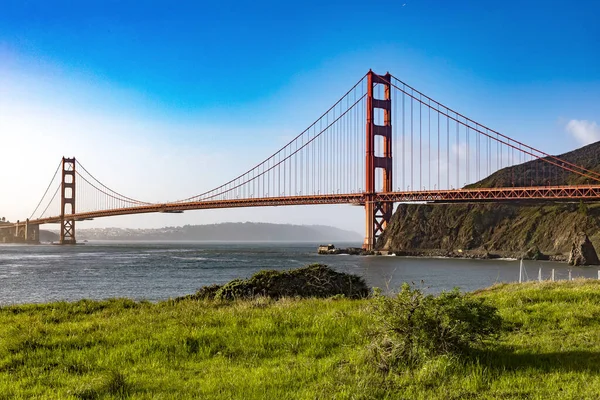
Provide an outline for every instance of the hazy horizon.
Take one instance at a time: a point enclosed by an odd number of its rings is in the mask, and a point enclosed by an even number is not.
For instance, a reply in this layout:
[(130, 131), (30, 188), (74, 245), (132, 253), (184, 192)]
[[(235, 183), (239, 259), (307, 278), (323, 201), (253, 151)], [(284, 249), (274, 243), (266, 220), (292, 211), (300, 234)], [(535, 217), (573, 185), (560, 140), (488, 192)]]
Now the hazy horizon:
[[(99, 229), (111, 229), (134, 230), (157, 230), (171, 228), (182, 228), (186, 226), (206, 226), (213, 225), (236, 224), (254, 224), (277, 225), (283, 225), (299, 227), (324, 227), (337, 229), (351, 233), (354, 233), (358, 235), (363, 235), (364, 232), (343, 229), (331, 225), (315, 224), (292, 224), (283, 222), (281, 223), (257, 222), (251, 221), (232, 221), (230, 222), (221, 222), (202, 224), (167, 225), (161, 227), (151, 228), (115, 227), (117, 226), (97, 227), (87, 228), (78, 226), (77, 231)], [(60, 232), (60, 229), (55, 229), (42, 227), (43, 230), (53, 232)], [(55, 224), (44, 225), (47, 226), (51, 226)]]
[[(174, 241), (229, 242), (296, 242), (317, 243), (326, 242), (362, 243), (363, 239), (361, 233), (323, 225), (304, 225), (261, 223), (248, 222), (242, 223), (225, 222), (225, 223), (197, 225), (171, 226), (150, 229), (130, 228), (85, 228), (77, 230), (77, 238), (79, 242), (90, 240), (131, 241)], [(42, 235), (45, 242), (58, 240), (59, 230), (43, 229)]]

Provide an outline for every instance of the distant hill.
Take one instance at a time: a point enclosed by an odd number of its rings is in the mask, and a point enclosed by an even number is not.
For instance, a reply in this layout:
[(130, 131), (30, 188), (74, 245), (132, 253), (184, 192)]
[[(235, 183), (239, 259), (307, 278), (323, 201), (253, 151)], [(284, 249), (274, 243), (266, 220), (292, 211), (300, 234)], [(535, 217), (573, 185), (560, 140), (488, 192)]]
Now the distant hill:
[(329, 226), (315, 225), (295, 225), (245, 222), (247, 223), (227, 223), (204, 225), (187, 225), (180, 227), (168, 227), (156, 229), (133, 229), (111, 228), (77, 229), (77, 240), (169, 240), (214, 241), (279, 241), (316, 242), (353, 241), (362, 241), (362, 236), (355, 232), (343, 230)]
[(58, 233), (46, 230), (40, 230), (40, 234), (39, 232), (40, 238), (40, 242), (55, 242), (59, 241), (60, 237)]

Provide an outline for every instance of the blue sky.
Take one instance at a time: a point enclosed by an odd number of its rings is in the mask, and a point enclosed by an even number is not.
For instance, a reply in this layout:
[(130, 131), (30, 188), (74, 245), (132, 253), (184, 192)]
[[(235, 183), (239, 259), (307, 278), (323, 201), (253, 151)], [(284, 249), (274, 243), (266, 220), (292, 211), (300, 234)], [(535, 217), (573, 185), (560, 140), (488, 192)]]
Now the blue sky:
[[(10, 1), (0, 0), (0, 135), (9, 151), (28, 145), (35, 156), (19, 174), (8, 173), (6, 166), (21, 162), (17, 155), (3, 158), (0, 178), (16, 187), (26, 198), (0, 199), (0, 209), (12, 219), (18, 219), (45, 187), (38, 170), (51, 170), (62, 155), (74, 154), (118, 190), (154, 200), (164, 200), (165, 191), (177, 198), (189, 196), (219, 183), (257, 163), (301, 131), (367, 71), (390, 72), (434, 98), (495, 129), (550, 153), (560, 153), (600, 138), (600, 1), (532, 1), (510, 2), (407, 0), (369, 3), (356, 1), (307, 2), (271, 1), (238, 2)], [(189, 213), (189, 217), (163, 216), (104, 221), (100, 224), (148, 226), (230, 220), (272, 220), (278, 222), (322, 222), (362, 231), (362, 210), (331, 207), (316, 212), (304, 211), (297, 221), (287, 213), (273, 210)], [(218, 166), (222, 161), (221, 175), (189, 178), (182, 171), (192, 165)], [(127, 154), (132, 170), (125, 174), (114, 165)], [(161, 188), (147, 184), (146, 176), (167, 181)]]

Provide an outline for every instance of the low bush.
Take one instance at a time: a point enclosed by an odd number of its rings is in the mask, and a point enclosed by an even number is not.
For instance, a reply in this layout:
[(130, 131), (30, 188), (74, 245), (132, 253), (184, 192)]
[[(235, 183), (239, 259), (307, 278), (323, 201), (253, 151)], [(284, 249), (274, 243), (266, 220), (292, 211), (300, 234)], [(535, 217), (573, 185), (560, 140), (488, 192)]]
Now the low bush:
[(458, 289), (435, 296), (431, 295), (424, 295), (422, 291), (405, 283), (398, 294), (392, 297), (375, 294), (375, 313), (378, 324), (376, 339), (372, 344), (373, 355), (380, 369), (389, 371), (397, 367), (419, 365), (429, 358), (441, 355), (460, 356), (468, 355), (472, 348), (481, 345), (486, 338), (496, 336), (500, 333), (502, 321), (495, 307), (487, 304), (481, 299), (475, 299), (459, 292)]
[(368, 296), (370, 291), (362, 277), (351, 274), (337, 272), (323, 264), (313, 264), (301, 268), (285, 271), (269, 270), (259, 271), (248, 279), (236, 279), (222, 286), (214, 285), (202, 288), (197, 293), (185, 298), (202, 299), (230, 300), (239, 299), (251, 299), (257, 297), (266, 297), (277, 299), (284, 297), (319, 298), (339, 297), (356, 298), (364, 298)]
[(221, 287), (221, 285), (214, 284), (202, 287), (196, 293), (175, 299), (178, 300), (190, 299), (197, 300), (209, 300), (214, 299), (216, 294)]
[(261, 296), (277, 299), (284, 297), (323, 298), (342, 295), (349, 298), (363, 298), (369, 296), (369, 288), (361, 277), (350, 274), (337, 272), (323, 264), (313, 264), (301, 268), (285, 271), (267, 270), (258, 272), (246, 280), (235, 280), (225, 285), (217, 291), (215, 298), (223, 300), (246, 299)]

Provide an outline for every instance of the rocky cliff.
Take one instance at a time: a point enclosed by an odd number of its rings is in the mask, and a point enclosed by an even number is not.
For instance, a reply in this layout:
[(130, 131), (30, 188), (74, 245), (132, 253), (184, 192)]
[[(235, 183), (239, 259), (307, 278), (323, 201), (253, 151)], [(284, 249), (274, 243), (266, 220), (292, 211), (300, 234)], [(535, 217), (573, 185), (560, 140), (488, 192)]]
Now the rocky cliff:
[[(484, 255), (490, 253), (502, 256), (517, 256), (533, 248), (539, 249), (542, 253), (562, 259), (567, 257), (580, 233), (586, 233), (596, 250), (600, 250), (600, 204), (575, 203), (541, 204), (491, 203), (430, 205), (424, 204), (399, 204), (390, 224), (377, 243), (378, 249), (399, 253), (417, 253), (422, 250), (426, 254), (450, 253), (457, 255), (478, 252)], [(544, 162), (539, 160), (500, 170), (469, 187), (519, 186), (513, 177), (526, 176), (530, 184), (539, 185), (544, 184), (543, 176), (553, 176), (553, 184), (581, 184), (586, 180), (570, 173), (561, 174), (548, 170), (544, 173), (538, 164)], [(558, 156), (563, 159), (596, 171), (600, 170), (600, 141), (577, 150)]]
[(600, 205), (559, 204), (555, 205), (516, 205), (487, 203), (489, 204), (445, 205), (421, 205), (399, 204), (391, 223), (378, 243), (380, 249), (396, 252), (420, 250), (441, 250), (449, 252), (472, 250), (501, 255), (516, 256), (536, 246), (545, 255), (565, 255), (569, 253), (580, 232), (586, 233), (596, 249), (600, 249)]

